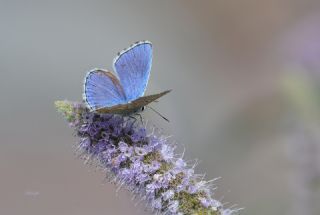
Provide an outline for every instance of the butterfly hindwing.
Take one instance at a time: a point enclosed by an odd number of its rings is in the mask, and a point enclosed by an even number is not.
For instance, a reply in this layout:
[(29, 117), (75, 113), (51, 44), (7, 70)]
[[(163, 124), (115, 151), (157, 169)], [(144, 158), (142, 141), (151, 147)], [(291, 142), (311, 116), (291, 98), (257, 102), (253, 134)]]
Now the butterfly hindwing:
[(146, 41), (142, 41), (134, 44), (127, 49), (121, 52), (114, 60), (114, 70), (118, 75), (121, 84), (124, 90), (126, 97), (129, 102), (134, 100), (144, 95), (145, 90), (147, 85), (150, 73), (152, 62), (152, 46), (151, 42)]
[(87, 105), (91, 110), (95, 110), (104, 107), (108, 107), (121, 104), (128, 103), (122, 87), (120, 84), (118, 79), (110, 72), (105, 71), (100, 69), (95, 69), (88, 72), (85, 78), (84, 85), (84, 99)]

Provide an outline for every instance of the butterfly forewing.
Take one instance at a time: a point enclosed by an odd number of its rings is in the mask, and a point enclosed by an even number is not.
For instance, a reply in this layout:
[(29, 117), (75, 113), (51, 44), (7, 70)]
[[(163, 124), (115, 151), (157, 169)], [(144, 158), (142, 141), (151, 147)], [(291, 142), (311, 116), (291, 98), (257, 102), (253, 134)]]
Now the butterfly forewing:
[(152, 62), (152, 46), (151, 42), (147, 41), (142, 41), (134, 44), (127, 49), (121, 52), (114, 60), (114, 70), (118, 75), (121, 84), (123, 88), (128, 101), (132, 101), (144, 95), (145, 90), (147, 85), (150, 73)]

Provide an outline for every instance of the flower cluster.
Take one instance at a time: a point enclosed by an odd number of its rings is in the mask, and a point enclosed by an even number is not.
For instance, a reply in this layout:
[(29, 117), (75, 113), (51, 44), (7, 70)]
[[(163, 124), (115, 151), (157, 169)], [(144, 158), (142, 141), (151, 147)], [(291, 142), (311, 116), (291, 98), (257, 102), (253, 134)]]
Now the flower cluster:
[(194, 167), (190, 167), (182, 158), (174, 153), (174, 146), (163, 136), (157, 133), (155, 128), (150, 131), (137, 120), (117, 115), (99, 114), (88, 111), (83, 104), (64, 101), (58, 101), (55, 103), (57, 108), (66, 118), (69, 122), (71, 127), (75, 128), (78, 137), (80, 137), (80, 142), (77, 148), (85, 158), (91, 161), (98, 161), (98, 164), (107, 172), (111, 179), (118, 184), (119, 188), (123, 186), (132, 191), (134, 195), (139, 196), (146, 201), (152, 210), (157, 213), (168, 214), (193, 214), (230, 215), (237, 211), (236, 209), (224, 209), (221, 203), (211, 197), (213, 184), (203, 180), (203, 176), (194, 173)]

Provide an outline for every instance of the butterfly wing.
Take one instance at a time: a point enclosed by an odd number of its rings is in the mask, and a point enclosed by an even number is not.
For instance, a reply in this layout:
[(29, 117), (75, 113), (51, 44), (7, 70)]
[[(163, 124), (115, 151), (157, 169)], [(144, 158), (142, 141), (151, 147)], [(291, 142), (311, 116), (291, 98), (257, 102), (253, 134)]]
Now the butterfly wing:
[(147, 85), (150, 73), (152, 62), (152, 46), (151, 42), (147, 41), (143, 41), (135, 43), (128, 48), (119, 53), (117, 57), (114, 60), (113, 64), (115, 72), (117, 73), (120, 80), (121, 85), (123, 88), (128, 101), (132, 101), (144, 95), (145, 90)]
[(124, 104), (120, 104), (112, 107), (106, 107), (95, 110), (99, 113), (103, 113), (122, 114), (129, 114), (138, 111), (144, 106), (145, 106), (150, 103), (165, 95), (171, 91), (172, 90), (168, 90), (157, 94), (146, 96), (141, 97), (129, 103)]
[(105, 107), (110, 107), (116, 105), (127, 103), (126, 97), (117, 77), (110, 72), (105, 71), (100, 69), (94, 69), (87, 73), (84, 82), (84, 91), (83, 98), (89, 109), (94, 110)]

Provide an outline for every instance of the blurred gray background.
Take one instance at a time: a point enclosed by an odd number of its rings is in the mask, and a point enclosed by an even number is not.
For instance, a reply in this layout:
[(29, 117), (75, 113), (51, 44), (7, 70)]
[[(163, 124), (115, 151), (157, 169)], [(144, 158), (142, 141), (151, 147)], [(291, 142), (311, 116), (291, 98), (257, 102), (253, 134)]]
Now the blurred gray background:
[(320, 2), (316, 0), (294, 1), (282, 0), (256, 1), (252, 0), (150, 1), (81, 1), (44, 1), (0, 0), (0, 94), (1, 98), (0, 119), (0, 214), (10, 215), (23, 214), (71, 215), (92, 214), (149, 214), (142, 203), (135, 207), (129, 192), (123, 190), (116, 194), (114, 185), (103, 182), (104, 175), (76, 159), (72, 147), (77, 140), (60, 115), (56, 112), (53, 102), (58, 99), (81, 100), (83, 79), (86, 72), (95, 67), (112, 69), (112, 60), (116, 53), (136, 41), (146, 39), (152, 41), (154, 46), (153, 66), (147, 93), (153, 93), (168, 89), (174, 90), (153, 106), (172, 121), (167, 123), (152, 112), (145, 111), (144, 115), (178, 142), (180, 153), (185, 147), (187, 160), (200, 159), (196, 173), (206, 173), (206, 179), (220, 177), (216, 198), (245, 208), (242, 214), (252, 215), (289, 214), (315, 215), (320, 213), (320, 157), (319, 134), (320, 92), (320, 20)]

